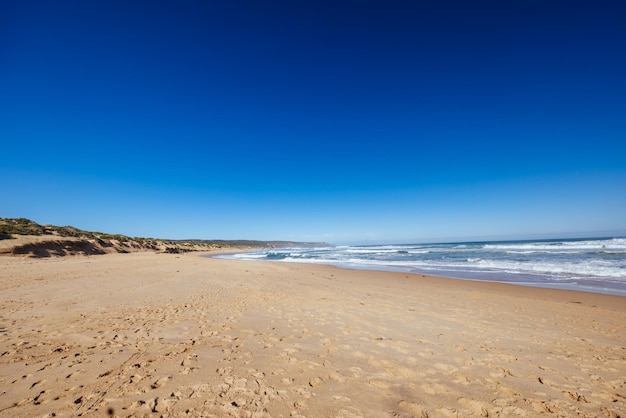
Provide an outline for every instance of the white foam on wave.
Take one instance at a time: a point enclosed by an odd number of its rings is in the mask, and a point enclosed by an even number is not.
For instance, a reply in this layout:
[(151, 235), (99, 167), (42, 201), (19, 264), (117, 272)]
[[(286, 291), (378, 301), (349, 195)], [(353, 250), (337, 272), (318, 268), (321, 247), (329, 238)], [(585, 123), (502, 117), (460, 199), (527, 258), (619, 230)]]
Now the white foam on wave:
[(483, 248), (490, 250), (498, 250), (511, 251), (515, 250), (542, 251), (554, 252), (559, 251), (565, 251), (569, 252), (578, 250), (583, 251), (595, 250), (596, 251), (612, 251), (617, 252), (626, 251), (626, 238), (612, 238), (614, 239), (598, 240), (572, 241), (549, 241), (522, 243), (485, 244)]
[(236, 254), (229, 254), (217, 255), (216, 258), (236, 259), (247, 260), (257, 259), (261, 259), (266, 257), (266, 254), (262, 253), (238, 253)]
[(606, 285), (612, 286), (620, 292), (626, 292), (626, 237), (613, 239), (519, 242), (448, 244), (433, 244), (362, 246), (353, 247), (349, 246), (300, 249), (271, 249), (250, 253), (230, 255), (223, 258), (321, 264), (360, 269), (418, 272), (454, 277), (516, 282), (528, 280), (532, 283), (591, 283), (599, 289)]
[(481, 259), (474, 262), (475, 266), (497, 270), (504, 270), (512, 272), (531, 273), (537, 273), (549, 275), (577, 275), (595, 277), (605, 277), (622, 278), (626, 279), (626, 269), (620, 267), (612, 263), (601, 260), (589, 260), (580, 263), (572, 262), (558, 262), (534, 261), (526, 262), (507, 260), (489, 260)]
[(349, 248), (344, 251), (348, 253), (363, 254), (378, 254), (391, 253), (395, 253), (401, 249), (399, 247), (394, 249), (388, 248), (383, 249), (381, 248), (378, 249), (374, 248)]
[(537, 274), (556, 277), (565, 275), (569, 277), (573, 275), (578, 276), (626, 279), (626, 269), (617, 267), (610, 263), (599, 261), (590, 261), (584, 264), (570, 263), (524, 262), (505, 260), (487, 260), (479, 258), (466, 259), (465, 262), (456, 262), (447, 260), (433, 261), (421, 261), (417, 260), (403, 261), (381, 260), (368, 260), (351, 258), (346, 260), (328, 259), (315, 259), (314, 263), (329, 264), (340, 262), (357, 266), (372, 266), (406, 268), (414, 268), (436, 270), (449, 270), (473, 272), (482, 271), (490, 272), (499, 271), (509, 274)]

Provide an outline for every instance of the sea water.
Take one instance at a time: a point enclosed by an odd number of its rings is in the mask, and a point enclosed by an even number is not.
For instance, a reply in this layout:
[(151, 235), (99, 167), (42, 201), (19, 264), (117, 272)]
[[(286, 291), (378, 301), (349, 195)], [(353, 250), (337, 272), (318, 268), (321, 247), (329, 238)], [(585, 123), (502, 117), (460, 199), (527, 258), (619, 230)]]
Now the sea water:
[(233, 259), (312, 263), (332, 265), (347, 268), (406, 272), (485, 281), (493, 281), (540, 287), (560, 288), (626, 296), (626, 238), (596, 238), (592, 239), (569, 239), (415, 244), (352, 246), (335, 246), (331, 247), (268, 249), (249, 253), (220, 256)]

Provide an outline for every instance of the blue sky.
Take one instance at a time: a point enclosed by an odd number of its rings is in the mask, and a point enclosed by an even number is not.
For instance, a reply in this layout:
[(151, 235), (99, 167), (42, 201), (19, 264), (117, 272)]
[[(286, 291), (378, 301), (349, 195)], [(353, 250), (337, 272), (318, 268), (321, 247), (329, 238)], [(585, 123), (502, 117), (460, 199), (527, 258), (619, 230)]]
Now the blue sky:
[(111, 1), (5, 2), (0, 9), (0, 217), (29, 217), (34, 221), (137, 236), (180, 238), (323, 240), (335, 243), (439, 240), (550, 235), (626, 234), (626, 6), (621, 2), (546, 1), (514, 2), (401, 2), (175, 1), (125, 2)]

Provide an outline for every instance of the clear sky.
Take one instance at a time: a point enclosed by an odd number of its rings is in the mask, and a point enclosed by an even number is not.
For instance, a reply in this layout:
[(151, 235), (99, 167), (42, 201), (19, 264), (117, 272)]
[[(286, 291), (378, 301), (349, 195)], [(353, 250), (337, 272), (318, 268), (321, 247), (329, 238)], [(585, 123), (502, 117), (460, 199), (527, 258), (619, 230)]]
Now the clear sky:
[(21, 1), (3, 2), (0, 8), (0, 217), (28, 217), (34, 221), (128, 235), (170, 238), (323, 240), (335, 243), (411, 241), (606, 233), (626, 233), (626, 7), (625, 1), (230, 1)]

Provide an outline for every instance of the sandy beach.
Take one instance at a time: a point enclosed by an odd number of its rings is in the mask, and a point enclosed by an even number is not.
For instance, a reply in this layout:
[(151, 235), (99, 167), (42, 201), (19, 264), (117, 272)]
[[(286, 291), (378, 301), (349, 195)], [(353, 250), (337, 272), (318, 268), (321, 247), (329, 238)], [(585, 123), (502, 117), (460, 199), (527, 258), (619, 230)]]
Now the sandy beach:
[(48, 258), (0, 257), (0, 417), (134, 416), (251, 417), (536, 417), (626, 417), (626, 297), (447, 279), (400, 273), (347, 270), (326, 266), (213, 259), (193, 254), (132, 253)]

